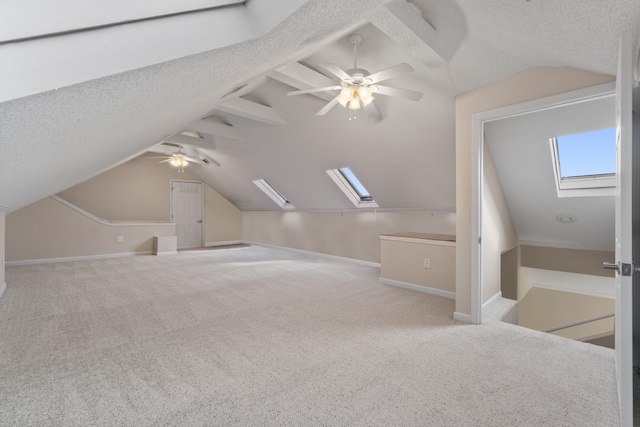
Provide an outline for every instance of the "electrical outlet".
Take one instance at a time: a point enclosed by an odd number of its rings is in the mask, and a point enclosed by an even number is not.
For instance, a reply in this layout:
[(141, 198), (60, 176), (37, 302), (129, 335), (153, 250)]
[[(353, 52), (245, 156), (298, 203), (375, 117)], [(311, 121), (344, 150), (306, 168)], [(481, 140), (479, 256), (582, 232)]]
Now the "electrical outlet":
[(424, 258), (424, 269), (430, 269), (430, 259), (428, 258)]
[(116, 242), (119, 243), (123, 243), (124, 241), (124, 237), (122, 236), (117, 236), (116, 238)]

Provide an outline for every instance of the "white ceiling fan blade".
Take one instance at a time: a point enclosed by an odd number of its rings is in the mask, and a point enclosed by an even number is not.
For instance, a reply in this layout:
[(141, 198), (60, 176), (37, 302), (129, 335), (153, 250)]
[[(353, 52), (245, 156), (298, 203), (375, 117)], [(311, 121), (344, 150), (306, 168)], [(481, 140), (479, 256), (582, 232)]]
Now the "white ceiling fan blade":
[(367, 79), (371, 80), (374, 83), (382, 81), (404, 74), (410, 73), (415, 70), (407, 63), (402, 63), (386, 69), (367, 76)]
[(159, 162), (157, 163), (163, 163), (168, 162), (172, 160), (172, 158), (168, 158)]
[(326, 106), (316, 113), (317, 116), (321, 116), (325, 114), (329, 111), (336, 105), (338, 104), (338, 100), (337, 97), (336, 97), (326, 105)]
[(319, 66), (335, 76), (341, 80), (350, 80), (352, 79), (350, 75), (346, 72), (337, 66), (333, 64), (319, 64)]
[(374, 95), (377, 94), (398, 97), (415, 101), (419, 101), (422, 97), (423, 93), (406, 89), (395, 88), (383, 86), (376, 86), (372, 87)]
[(290, 96), (302, 94), (312, 93), (326, 91), (337, 90), (341, 90), (343, 86), (332, 86), (328, 87), (310, 89), (288, 92), (287, 95)]

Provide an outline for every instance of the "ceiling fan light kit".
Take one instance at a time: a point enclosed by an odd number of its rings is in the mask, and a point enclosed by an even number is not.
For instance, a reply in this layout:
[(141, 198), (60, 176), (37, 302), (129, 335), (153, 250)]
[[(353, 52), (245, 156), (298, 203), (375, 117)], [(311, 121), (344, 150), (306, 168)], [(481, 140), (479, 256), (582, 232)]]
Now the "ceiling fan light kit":
[(350, 110), (350, 120), (355, 117), (354, 111), (366, 107), (375, 99), (373, 95), (378, 94), (399, 97), (416, 101), (421, 100), (423, 93), (415, 91), (384, 86), (374, 85), (381, 81), (414, 71), (410, 64), (402, 63), (373, 74), (364, 69), (358, 68), (357, 59), (357, 48), (363, 40), (361, 36), (354, 34), (349, 37), (349, 41), (353, 47), (354, 65), (352, 69), (345, 71), (333, 64), (318, 64), (325, 70), (340, 80), (340, 85), (288, 92), (289, 96), (318, 92), (340, 90), (339, 94), (315, 115), (321, 116), (325, 114), (337, 104)]
[(157, 163), (163, 163), (168, 162), (172, 166), (177, 167), (180, 173), (184, 172), (184, 168), (191, 162), (198, 162), (195, 158), (190, 157), (181, 151), (183, 146), (179, 146), (178, 152), (173, 153), (169, 156), (157, 157), (148, 157), (151, 158), (159, 158), (164, 159)]

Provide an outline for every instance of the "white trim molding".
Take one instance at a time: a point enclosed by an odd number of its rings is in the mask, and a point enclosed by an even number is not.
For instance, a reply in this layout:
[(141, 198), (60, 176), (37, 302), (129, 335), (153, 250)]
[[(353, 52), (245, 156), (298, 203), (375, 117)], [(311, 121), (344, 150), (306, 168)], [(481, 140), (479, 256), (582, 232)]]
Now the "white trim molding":
[(214, 247), (221, 246), (236, 245), (245, 243), (241, 240), (231, 240), (233, 241), (228, 241), (210, 242), (206, 242), (204, 246), (207, 247)]
[(444, 246), (455, 247), (457, 242), (446, 241), (442, 240), (437, 240), (426, 238), (422, 238), (406, 237), (386, 235), (380, 235), (380, 240), (398, 241), (405, 242), (420, 244), (425, 245)]
[(177, 255), (178, 253), (177, 251), (165, 252), (154, 252), (156, 251), (152, 252), (153, 255), (160, 256), (173, 255)]
[(62, 262), (78, 261), (125, 257), (144, 255), (153, 255), (154, 251), (145, 251), (141, 252), (119, 253), (82, 256), (53, 258), (12, 261), (6, 262), (6, 266), (30, 265), (39, 264)]
[(402, 288), (442, 297), (455, 300), (456, 296), (455, 292), (447, 291), (439, 289), (409, 283), (380, 277), (379, 282), (383, 284)]
[(471, 315), (455, 311), (453, 315), (454, 320), (466, 323), (473, 323), (472, 321), (472, 317)]
[(482, 308), (483, 311), (487, 310), (498, 301), (502, 298), (502, 292), (500, 291), (495, 294), (489, 299), (485, 302), (483, 303)]
[(367, 266), (380, 268), (380, 263), (373, 262), (351, 258), (344, 257), (322, 253), (298, 249), (281, 246), (274, 245), (263, 243), (243, 240), (242, 243), (269, 248), (283, 250), (307, 255), (338, 260)]
[(2, 297), (5, 292), (7, 288), (7, 286), (6, 281), (2, 286), (1, 288), (0, 286), (0, 298)]
[(132, 226), (175, 226), (175, 223), (167, 222), (148, 222), (150, 221), (136, 222), (135, 221), (119, 222), (109, 221), (98, 217), (59, 197), (55, 195), (52, 195), (51, 198), (57, 201), (73, 210), (94, 221), (102, 225), (111, 227)]
[(587, 250), (598, 251), (611, 252), (615, 252), (615, 246), (609, 245), (581, 245), (569, 243), (559, 242), (532, 241), (528, 240), (520, 240), (520, 246), (528, 246), (545, 247), (566, 249)]

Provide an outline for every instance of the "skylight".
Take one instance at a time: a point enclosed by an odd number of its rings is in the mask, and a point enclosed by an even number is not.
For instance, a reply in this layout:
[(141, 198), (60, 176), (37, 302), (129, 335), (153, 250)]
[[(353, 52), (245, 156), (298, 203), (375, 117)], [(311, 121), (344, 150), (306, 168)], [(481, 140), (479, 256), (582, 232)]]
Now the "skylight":
[(558, 197), (612, 195), (616, 184), (615, 180), (616, 168), (616, 128), (611, 128), (597, 131), (556, 137), (551, 139), (551, 147), (554, 160), (555, 175), (558, 193)]
[(378, 206), (370, 194), (348, 166), (338, 169), (327, 170), (328, 174), (345, 194), (354, 204), (357, 208), (363, 208), (370, 207), (377, 208)]
[(279, 206), (284, 209), (293, 209), (295, 208), (283, 195), (264, 179), (259, 179), (252, 182), (257, 186)]

